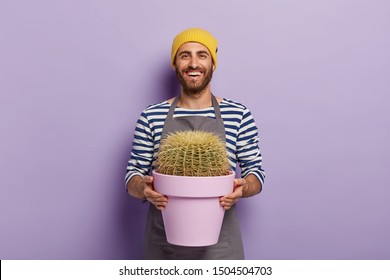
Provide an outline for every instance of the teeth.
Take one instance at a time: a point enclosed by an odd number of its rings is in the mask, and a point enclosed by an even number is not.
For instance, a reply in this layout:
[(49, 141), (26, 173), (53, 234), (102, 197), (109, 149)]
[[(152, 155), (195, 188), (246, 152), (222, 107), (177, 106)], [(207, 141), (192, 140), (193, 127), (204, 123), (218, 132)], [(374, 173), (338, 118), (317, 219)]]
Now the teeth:
[(198, 76), (202, 73), (198, 72), (189, 72), (188, 75), (191, 76)]

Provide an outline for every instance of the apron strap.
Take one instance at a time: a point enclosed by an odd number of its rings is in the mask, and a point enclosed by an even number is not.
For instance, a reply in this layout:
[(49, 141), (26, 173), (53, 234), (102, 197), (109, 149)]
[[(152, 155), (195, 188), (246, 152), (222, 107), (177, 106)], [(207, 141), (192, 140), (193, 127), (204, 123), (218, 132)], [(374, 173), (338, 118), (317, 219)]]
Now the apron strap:
[(212, 103), (215, 111), (215, 115), (216, 119), (220, 119), (222, 118), (221, 115), (220, 108), (218, 102), (213, 94), (211, 94), (212, 99)]
[(170, 107), (167, 115), (166, 120), (168, 119), (172, 119), (173, 117), (174, 111), (176, 107), (177, 101), (178, 103), (178, 97), (180, 96), (176, 96), (172, 103)]
[[(218, 102), (213, 94), (211, 94), (212, 104), (214, 108), (215, 114), (216, 119), (222, 119), (220, 109)], [(174, 111), (176, 107), (177, 103), (179, 99), (179, 96), (176, 96), (171, 105), (168, 112), (166, 119), (172, 119), (173, 117)]]

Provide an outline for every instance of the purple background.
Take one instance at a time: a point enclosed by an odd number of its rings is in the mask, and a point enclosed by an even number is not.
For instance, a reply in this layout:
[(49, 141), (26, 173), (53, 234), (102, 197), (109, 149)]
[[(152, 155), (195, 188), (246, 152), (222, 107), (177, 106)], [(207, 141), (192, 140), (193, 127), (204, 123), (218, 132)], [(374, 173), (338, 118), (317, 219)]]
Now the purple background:
[(56, 1), (45, 0), (27, 1), (2, 0), (0, 4), (0, 127), (1, 131), (0, 160), (0, 259), (139, 259), (141, 255), (146, 205), (128, 196), (124, 190), (123, 177), (130, 151), (134, 126), (141, 111), (148, 105), (173, 96), (178, 90), (169, 62), (171, 42), (176, 33), (188, 27), (198, 26), (210, 30), (220, 41), (218, 67), (211, 86), (215, 94), (242, 102), (251, 109), (259, 128), (267, 178), (262, 195), (239, 201), (239, 211), (247, 259), (390, 259), (390, 171), (389, 91), (390, 87), (390, 3), (384, 0), (260, 1), (128, 1), (78, 0)]

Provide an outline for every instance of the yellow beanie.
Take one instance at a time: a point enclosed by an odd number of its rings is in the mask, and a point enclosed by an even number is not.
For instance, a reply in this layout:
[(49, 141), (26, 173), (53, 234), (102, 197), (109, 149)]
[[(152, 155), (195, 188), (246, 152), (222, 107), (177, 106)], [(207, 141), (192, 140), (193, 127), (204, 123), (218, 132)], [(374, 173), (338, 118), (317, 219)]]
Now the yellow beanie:
[(171, 55), (171, 64), (174, 65), (176, 54), (179, 48), (184, 44), (188, 42), (195, 42), (200, 43), (207, 47), (212, 57), (215, 68), (217, 64), (217, 57), (218, 43), (216, 39), (207, 31), (203, 29), (197, 28), (192, 28), (185, 30), (180, 33), (174, 38), (172, 46)]

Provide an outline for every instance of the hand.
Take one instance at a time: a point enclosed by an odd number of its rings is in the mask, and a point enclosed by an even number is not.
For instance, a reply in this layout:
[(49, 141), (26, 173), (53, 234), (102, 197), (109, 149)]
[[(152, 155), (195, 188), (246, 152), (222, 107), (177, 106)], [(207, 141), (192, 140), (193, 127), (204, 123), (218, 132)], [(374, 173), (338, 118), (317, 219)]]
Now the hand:
[(224, 209), (225, 211), (231, 208), (238, 200), (240, 198), (243, 196), (243, 190), (245, 186), (246, 188), (246, 180), (242, 178), (238, 179), (234, 179), (234, 189), (232, 193), (228, 195), (221, 197), (220, 200), (221, 205)]
[(153, 204), (154, 204), (157, 209), (161, 210), (165, 209), (165, 207), (168, 201), (167, 197), (155, 191), (154, 192), (153, 181), (153, 177), (151, 176), (144, 176), (143, 178), (145, 186), (144, 187), (144, 194), (147, 200)]

